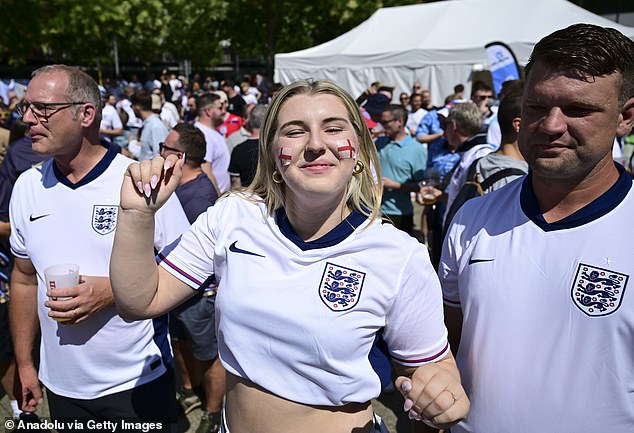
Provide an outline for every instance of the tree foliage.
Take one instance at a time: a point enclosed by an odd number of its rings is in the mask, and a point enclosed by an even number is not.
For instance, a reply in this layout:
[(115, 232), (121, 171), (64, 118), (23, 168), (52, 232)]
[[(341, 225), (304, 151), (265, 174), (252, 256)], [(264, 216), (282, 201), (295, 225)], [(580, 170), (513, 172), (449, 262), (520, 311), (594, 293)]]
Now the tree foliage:
[(380, 7), (417, 3), (411, 0), (323, 0), (310, 2), (293, 0), (60, 0), (0, 0), (0, 62), (19, 66), (35, 56), (44, 56), (47, 60), (92, 66), (113, 65), (113, 48), (116, 43), (119, 59), (149, 64), (156, 60), (169, 61), (190, 60), (195, 67), (203, 67), (218, 63), (223, 50), (220, 41), (229, 41), (232, 53), (242, 56), (253, 56), (265, 59), (271, 73), (274, 54), (310, 47), (334, 38), (362, 22)]

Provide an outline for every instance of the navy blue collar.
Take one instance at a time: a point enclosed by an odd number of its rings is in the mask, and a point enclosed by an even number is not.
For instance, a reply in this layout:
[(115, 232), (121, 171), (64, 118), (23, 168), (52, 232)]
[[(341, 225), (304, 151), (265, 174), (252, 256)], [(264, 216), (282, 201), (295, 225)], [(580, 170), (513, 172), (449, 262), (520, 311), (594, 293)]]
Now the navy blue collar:
[(72, 183), (58, 168), (54, 160), (51, 161), (54, 174), (58, 181), (72, 189), (76, 189), (91, 182), (99, 177), (109, 166), (116, 156), (118, 152), (111, 147), (109, 147), (105, 155), (91, 170), (88, 174), (76, 183)]
[(532, 174), (530, 171), (523, 182), (520, 197), (521, 208), (528, 218), (529, 218), (544, 231), (553, 231), (577, 227), (595, 220), (605, 215), (615, 208), (625, 198), (632, 186), (632, 178), (619, 163), (615, 163), (620, 175), (615, 184), (607, 191), (595, 200), (564, 219), (550, 223), (546, 222), (539, 208), (532, 186)]
[(463, 153), (477, 145), (486, 144), (488, 143), (487, 138), (487, 134), (483, 133), (479, 133), (472, 136), (460, 145), (457, 150), (458, 153)]
[(335, 245), (342, 241), (355, 231), (354, 230), (362, 224), (368, 218), (354, 209), (351, 214), (329, 232), (320, 238), (313, 241), (307, 242), (300, 238), (288, 220), (284, 208), (280, 208), (276, 213), (276, 221), (279, 228), (283, 235), (304, 251), (328, 247)]

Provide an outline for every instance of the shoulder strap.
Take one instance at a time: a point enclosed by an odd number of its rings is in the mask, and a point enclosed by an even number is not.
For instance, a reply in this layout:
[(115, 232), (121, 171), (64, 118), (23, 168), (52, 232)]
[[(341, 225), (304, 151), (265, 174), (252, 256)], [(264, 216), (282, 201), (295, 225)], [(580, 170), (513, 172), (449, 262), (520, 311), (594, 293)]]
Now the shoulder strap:
[(457, 161), (449, 172), (443, 177), (443, 181), (442, 182), (437, 188), (442, 191), (443, 191), (447, 188), (452, 177), (454, 173), (458, 167), (461, 161), (461, 158), (457, 160)]
[(506, 177), (515, 175), (519, 176), (527, 174), (519, 168), (509, 168), (498, 171), (487, 178), (481, 183), (477, 181), (475, 171), (476, 164), (480, 158), (477, 158), (470, 167), (469, 175), (463, 187), (453, 201), (452, 205), (446, 213), (446, 218), (443, 224), (442, 237), (444, 238), (448, 230), (451, 221), (461, 206), (467, 201), (474, 197), (482, 196), (487, 189), (498, 181)]
[(502, 179), (509, 176), (521, 176), (526, 174), (526, 172), (518, 168), (508, 168), (499, 171), (493, 174), (484, 180), (480, 185), (483, 191), (485, 191), (497, 182)]

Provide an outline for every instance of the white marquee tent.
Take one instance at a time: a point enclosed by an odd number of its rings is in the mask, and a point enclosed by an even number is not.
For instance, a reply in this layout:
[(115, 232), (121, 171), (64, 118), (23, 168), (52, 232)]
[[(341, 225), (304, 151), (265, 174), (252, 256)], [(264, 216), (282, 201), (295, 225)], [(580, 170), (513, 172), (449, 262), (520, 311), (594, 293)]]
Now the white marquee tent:
[(371, 82), (379, 81), (396, 86), (394, 101), (400, 91), (410, 92), (415, 79), (431, 90), (434, 104), (442, 104), (444, 97), (453, 92), (454, 84), (463, 83), (470, 90), (471, 71), (488, 66), (484, 45), (494, 41), (504, 42), (512, 48), (520, 64), (525, 65), (535, 42), (556, 30), (577, 23), (589, 23), (616, 28), (634, 40), (634, 27), (626, 27), (581, 8), (565, 0), (447, 0), (431, 3), (378, 9), (368, 20), (346, 33), (326, 43), (305, 50), (275, 55), (275, 81), (287, 84), (295, 80), (308, 78), (332, 80), (346, 89), (356, 98)]

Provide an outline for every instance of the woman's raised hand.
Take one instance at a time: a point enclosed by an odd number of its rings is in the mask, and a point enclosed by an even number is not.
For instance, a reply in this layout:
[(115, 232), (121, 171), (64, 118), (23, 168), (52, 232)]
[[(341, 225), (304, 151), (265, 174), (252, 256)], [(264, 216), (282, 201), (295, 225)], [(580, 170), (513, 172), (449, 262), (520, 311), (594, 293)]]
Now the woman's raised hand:
[(142, 212), (155, 213), (167, 200), (179, 184), (182, 173), (182, 166), (185, 159), (178, 159), (176, 155), (170, 155), (165, 159), (159, 155), (152, 159), (130, 164), (125, 174), (121, 190), (121, 197), (120, 206), (122, 211), (133, 210)]

